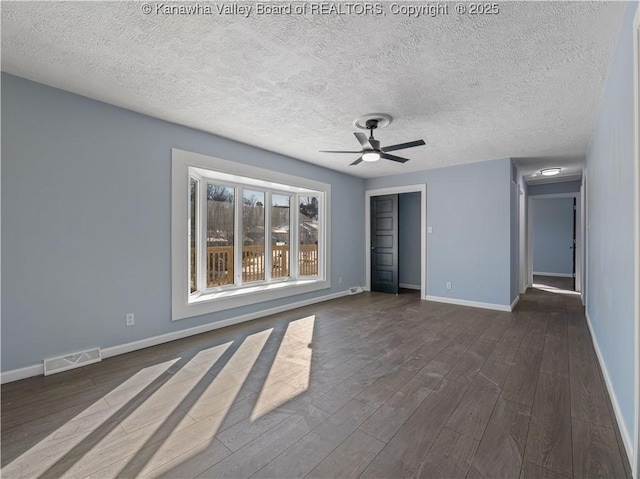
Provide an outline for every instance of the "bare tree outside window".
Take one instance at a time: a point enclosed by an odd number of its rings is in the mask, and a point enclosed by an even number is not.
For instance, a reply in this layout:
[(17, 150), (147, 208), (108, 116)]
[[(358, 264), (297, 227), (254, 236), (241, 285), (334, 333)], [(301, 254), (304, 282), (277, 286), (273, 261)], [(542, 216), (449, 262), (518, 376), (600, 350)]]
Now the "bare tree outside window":
[(318, 206), (319, 202), (317, 196), (299, 196), (299, 225), (298, 229), (299, 239), (299, 271), (300, 275), (311, 276), (318, 274), (318, 233), (319, 229), (318, 212)]
[(244, 189), (243, 194), (242, 226), (243, 234), (242, 264), (243, 274), (243, 283), (257, 281), (261, 281), (265, 279), (265, 210), (264, 206), (265, 198), (265, 193), (263, 192)]
[(291, 197), (288, 195), (283, 195), (273, 194), (271, 198), (271, 216), (272, 270), (271, 274), (272, 278), (284, 278), (290, 276), (290, 225), (291, 227), (290, 209)]
[(234, 222), (235, 188), (211, 184), (207, 184), (207, 234), (206, 238), (207, 248), (207, 287), (213, 287), (234, 284), (234, 257), (233, 253), (234, 241)]

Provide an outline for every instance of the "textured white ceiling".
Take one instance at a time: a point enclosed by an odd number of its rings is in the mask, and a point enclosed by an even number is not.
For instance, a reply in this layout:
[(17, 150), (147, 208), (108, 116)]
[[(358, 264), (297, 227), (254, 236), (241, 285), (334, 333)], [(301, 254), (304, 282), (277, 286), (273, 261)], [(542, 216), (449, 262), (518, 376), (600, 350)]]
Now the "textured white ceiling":
[[(140, 2), (4, 2), (2, 6), (2, 69), (7, 72), (173, 122), (178, 123), (362, 177), (373, 177), (503, 157), (517, 157), (526, 165), (553, 159), (578, 164), (583, 160), (592, 130), (624, 5), (620, 2), (500, 2), (498, 15), (457, 15), (449, 3), (449, 15), (414, 18), (390, 14), (390, 3), (383, 3), (384, 15), (250, 15), (143, 15)], [(423, 138), (427, 146), (395, 152), (412, 160), (403, 165), (387, 161), (348, 166), (358, 155), (319, 154), (318, 149), (358, 150), (352, 119), (369, 112), (391, 113), (395, 120), (375, 136), (385, 145)]]

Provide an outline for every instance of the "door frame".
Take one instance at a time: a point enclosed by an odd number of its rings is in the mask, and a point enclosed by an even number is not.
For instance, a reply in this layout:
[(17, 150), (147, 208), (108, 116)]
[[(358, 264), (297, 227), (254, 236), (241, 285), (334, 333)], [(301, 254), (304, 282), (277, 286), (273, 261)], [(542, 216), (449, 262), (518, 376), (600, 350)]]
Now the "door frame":
[(633, 83), (634, 99), (633, 103), (634, 113), (634, 149), (635, 157), (634, 162), (635, 186), (634, 202), (635, 232), (634, 236), (635, 250), (634, 275), (635, 287), (634, 304), (635, 326), (635, 383), (634, 387), (635, 401), (635, 427), (634, 436), (636, 444), (631, 466), (634, 478), (640, 477), (640, 290), (640, 244), (640, 134), (639, 130), (640, 124), (640, 7), (637, 7), (633, 23), (633, 66), (634, 76)]
[(581, 196), (580, 192), (564, 193), (535, 195), (529, 195), (527, 212), (528, 216), (527, 223), (527, 277), (529, 286), (533, 285), (533, 219), (536, 201), (541, 199), (562, 198), (574, 198), (576, 201), (576, 229), (576, 242), (574, 252), (576, 260), (575, 265), (575, 277), (576, 291), (582, 295), (582, 272), (584, 271), (582, 253), (583, 249), (584, 227), (581, 216), (582, 209)]
[(518, 284), (519, 294), (525, 294), (527, 287), (529, 286), (527, 272), (527, 240), (527, 196), (521, 184), (517, 184), (518, 194), (518, 238), (519, 242), (518, 261), (519, 270), (518, 275)]
[(421, 192), (421, 224), (420, 228), (421, 234), (421, 272), (420, 299), (426, 300), (426, 247), (427, 243), (426, 198), (426, 184), (404, 186), (373, 189), (365, 190), (365, 255), (366, 275), (365, 290), (370, 292), (371, 284), (371, 260), (370, 255), (371, 245), (370, 202), (372, 196), (379, 196), (417, 192)]

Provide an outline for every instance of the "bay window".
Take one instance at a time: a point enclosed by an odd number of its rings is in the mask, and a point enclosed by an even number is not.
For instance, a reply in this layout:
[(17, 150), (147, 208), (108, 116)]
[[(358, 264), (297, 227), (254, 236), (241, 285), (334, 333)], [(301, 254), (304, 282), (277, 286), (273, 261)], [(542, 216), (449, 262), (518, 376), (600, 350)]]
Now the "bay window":
[(173, 320), (317, 290), (330, 287), (327, 264), (330, 186), (315, 181), (173, 149), (172, 221), (172, 284)]

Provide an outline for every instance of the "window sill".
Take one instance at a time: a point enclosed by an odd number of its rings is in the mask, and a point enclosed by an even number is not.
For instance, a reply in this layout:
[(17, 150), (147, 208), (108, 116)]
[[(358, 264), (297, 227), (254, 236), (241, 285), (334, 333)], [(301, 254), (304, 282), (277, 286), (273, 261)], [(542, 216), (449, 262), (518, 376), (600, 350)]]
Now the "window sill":
[(186, 318), (225, 310), (291, 296), (330, 288), (330, 281), (314, 279), (299, 279), (301, 280), (258, 285), (251, 287), (241, 288), (205, 294), (193, 298), (181, 305), (174, 305), (172, 312), (172, 320), (178, 320)]

